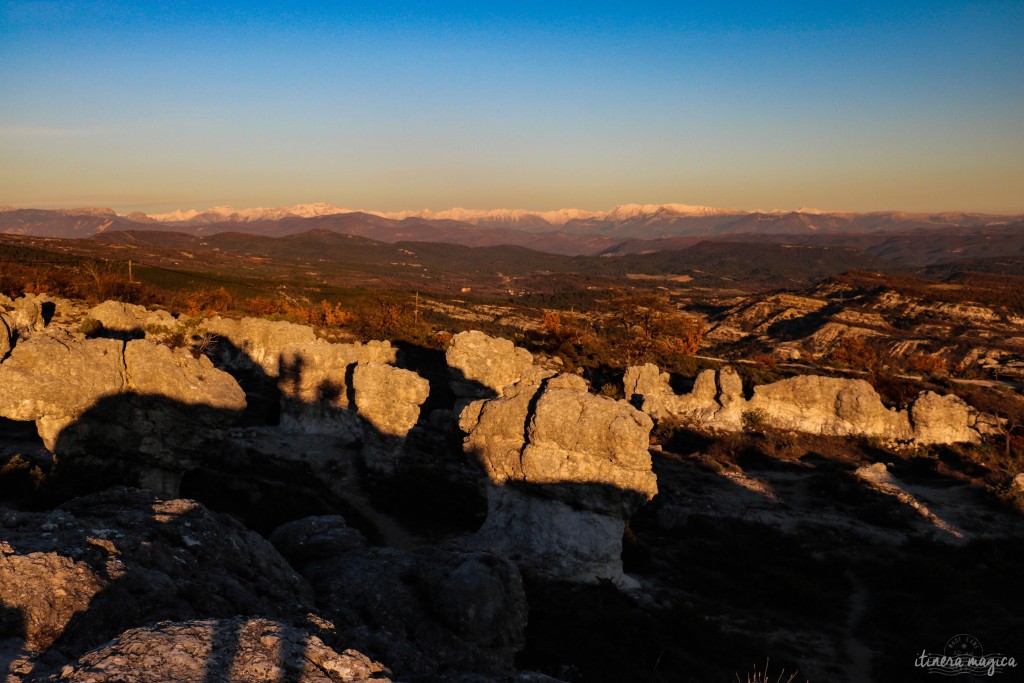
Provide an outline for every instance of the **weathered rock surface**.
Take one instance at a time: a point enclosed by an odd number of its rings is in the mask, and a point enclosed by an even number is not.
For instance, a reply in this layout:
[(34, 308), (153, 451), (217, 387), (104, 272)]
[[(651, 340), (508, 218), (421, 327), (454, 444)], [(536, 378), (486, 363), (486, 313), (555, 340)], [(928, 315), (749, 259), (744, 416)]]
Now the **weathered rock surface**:
[(160, 623), (124, 632), (112, 642), (85, 655), (46, 680), (74, 683), (97, 683), (121, 681), (140, 683), (207, 683), (211, 681), (230, 681), (238, 683), (267, 683), (273, 681), (293, 681), (297, 683), (352, 683), (364, 681), (387, 681), (383, 666), (354, 650), (337, 651), (329, 647), (314, 633), (287, 623), (261, 618), (232, 618)]
[(533, 356), (525, 349), (517, 347), (509, 340), (490, 337), (482, 332), (474, 330), (460, 333), (454, 336), (446, 352), (446, 359), (449, 369), (449, 380), (454, 393), (461, 397), (486, 398), (502, 394), (505, 389), (522, 379), (533, 364)]
[(3, 361), (11, 351), (15, 342), (15, 327), (13, 319), (4, 314), (0, 313), (0, 361)]
[(125, 343), (111, 339), (80, 339), (64, 333), (38, 334), (18, 343), (7, 360), (0, 364), (0, 417), (21, 421), (35, 421), (39, 435), (48, 449), (65, 459), (65, 464), (86, 465), (81, 458), (66, 460), (67, 456), (90, 455), (93, 465), (126, 467), (136, 473), (130, 480), (170, 495), (177, 491), (174, 476), (165, 481), (160, 471), (181, 472), (193, 461), (205, 457), (204, 444), (219, 437), (245, 406), (245, 394), (231, 376), (216, 369), (206, 357), (195, 358), (184, 349), (174, 350), (142, 339)]
[(112, 300), (108, 300), (92, 308), (88, 313), (88, 317), (98, 321), (105, 329), (109, 331), (141, 336), (145, 334), (147, 327), (155, 327), (172, 329), (179, 323), (171, 314), (163, 310), (151, 311), (140, 305), (135, 305)]
[(23, 333), (27, 334), (32, 332), (42, 330), (46, 324), (46, 320), (43, 314), (43, 306), (47, 301), (45, 295), (26, 295), (14, 300), (13, 319), (16, 327)]
[[(483, 544), (510, 556), (527, 569), (541, 575), (588, 581), (604, 578), (622, 580), (621, 548), (624, 520), (638, 505), (656, 495), (657, 487), (648, 450), (651, 419), (624, 402), (589, 394), (585, 381), (574, 375), (560, 375), (535, 382), (522, 382), (508, 389), (503, 397), (471, 403), (461, 414), (460, 426), (467, 435), (464, 448), (479, 459), (489, 477), (487, 518), (478, 536)], [(535, 523), (545, 528), (539, 534)]]
[(19, 615), (0, 637), (23, 637), (27, 649), (74, 657), (130, 628), (160, 620), (243, 615), (292, 616), (306, 614), (313, 600), (309, 586), (266, 541), (228, 516), (213, 513), (192, 500), (162, 501), (143, 491), (117, 488), (99, 494), (78, 498), (51, 512), (0, 511), (0, 605)]
[(778, 428), (830, 436), (862, 435), (898, 440), (909, 440), (913, 435), (907, 413), (885, 407), (876, 391), (864, 380), (810, 376), (799, 376), (756, 387), (753, 398), (747, 403), (746, 409), (761, 411), (769, 425)]
[(18, 343), (7, 360), (0, 364), (0, 416), (14, 420), (36, 422), (41, 436), (49, 449), (54, 450), (59, 432), (103, 397), (116, 395), (125, 390), (124, 363), (121, 342), (107, 339), (77, 340), (69, 336), (48, 336), (37, 335)]
[(280, 394), (281, 411), (280, 422), (285, 429), (310, 433), (336, 434), (352, 443), (362, 437), (362, 426), (350, 405), (351, 375), (356, 364), (372, 362), (392, 365), (397, 359), (397, 350), (387, 341), (347, 344), (333, 344), (317, 338), (312, 328), (281, 321), (274, 322), (251, 318), (239, 320), (214, 318), (203, 322), (203, 329), (220, 337), (217, 347), (221, 365), (233, 372), (257, 372), (264, 381), (271, 380)]
[(316, 591), (318, 605), (336, 625), (344, 642), (388, 664), (397, 676), (453, 678), (458, 671), (491, 674), (512, 672), (515, 654), (524, 646), (527, 605), (520, 575), (513, 563), (486, 552), (427, 547), (408, 552), (392, 548), (364, 549), (306, 563), (302, 570)]
[(655, 419), (674, 419), (699, 427), (735, 431), (744, 429), (744, 414), (768, 427), (831, 436), (865, 436), (927, 444), (978, 441), (980, 434), (994, 430), (994, 417), (981, 415), (956, 396), (923, 392), (907, 411), (887, 408), (874, 388), (864, 380), (803, 375), (755, 387), (751, 400), (744, 399), (740, 377), (728, 365), (719, 371), (706, 370), (699, 373), (691, 393), (680, 395), (673, 394), (667, 373), (660, 373), (655, 365), (628, 368), (623, 381), (627, 397)]
[(913, 425), (913, 437), (915, 442), (923, 444), (939, 444), (978, 441), (979, 433), (974, 423), (977, 419), (976, 414), (963, 400), (954, 395), (941, 396), (929, 390), (919, 395), (910, 408), (910, 418)]
[(727, 366), (718, 371), (708, 369), (700, 371), (689, 394), (675, 395), (669, 384), (669, 374), (661, 373), (652, 363), (644, 366), (628, 368), (625, 375), (626, 396), (634, 405), (639, 404), (644, 412), (657, 420), (671, 418), (731, 431), (742, 429), (742, 416), (744, 405), (742, 381), (733, 368)]
[(409, 432), (419, 419), (420, 408), (430, 392), (429, 382), (414, 372), (375, 362), (357, 364), (352, 373), (352, 385), (355, 407), (364, 421), (363, 438), (363, 455), (366, 465), (373, 470), (388, 472), (393, 471), (395, 462), (400, 456)]

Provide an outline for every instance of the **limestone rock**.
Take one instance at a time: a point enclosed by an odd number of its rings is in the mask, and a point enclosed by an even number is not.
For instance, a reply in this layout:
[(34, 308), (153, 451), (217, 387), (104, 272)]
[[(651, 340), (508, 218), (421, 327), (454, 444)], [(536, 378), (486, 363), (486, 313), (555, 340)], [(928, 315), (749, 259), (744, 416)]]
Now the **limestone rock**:
[(744, 429), (744, 415), (754, 414), (768, 427), (829, 436), (864, 436), (926, 444), (978, 441), (980, 434), (998, 431), (993, 418), (973, 410), (958, 397), (927, 392), (918, 397), (909, 412), (887, 408), (871, 385), (863, 380), (803, 375), (756, 387), (752, 399), (744, 399), (742, 380), (733, 368), (727, 366), (718, 371), (706, 370), (699, 373), (691, 393), (680, 395), (672, 393), (667, 376), (651, 364), (627, 369), (625, 377), (626, 396), (642, 402), (642, 410), (656, 419), (675, 419), (695, 427), (736, 431)]
[(356, 410), (364, 421), (363, 448), (364, 459), (368, 467), (380, 471), (392, 471), (395, 461), (400, 455), (407, 435), (419, 419), (420, 407), (429, 394), (429, 382), (414, 372), (375, 362), (357, 363), (352, 374), (352, 385)]
[(777, 428), (830, 436), (870, 436), (898, 440), (909, 440), (913, 434), (906, 413), (885, 407), (876, 391), (864, 380), (810, 376), (799, 376), (756, 387), (747, 409), (761, 411), (768, 424)]
[(313, 600), (310, 588), (266, 541), (229, 516), (212, 513), (192, 500), (163, 501), (139, 490), (116, 488), (94, 495), (78, 498), (51, 512), (0, 511), (0, 605), (19, 614), (13, 633), (0, 633), (0, 637), (24, 637), (26, 647), (36, 652), (53, 647), (72, 658), (129, 628), (161, 619), (184, 619), (244, 615), (289, 616), (306, 614)]
[(646, 397), (662, 397), (673, 393), (669, 383), (670, 378), (668, 373), (661, 372), (656, 365), (648, 363), (642, 366), (631, 366), (626, 369), (623, 381), (625, 396), (627, 400), (642, 403)]
[(222, 338), (221, 349), (230, 345), (236, 352), (232, 360), (239, 362), (247, 361), (260, 367), (269, 376), (278, 377), (284, 351), (302, 345), (315, 343), (317, 339), (313, 328), (282, 321), (270, 321), (254, 318), (233, 319), (214, 317), (203, 322), (203, 329)]
[(88, 317), (98, 321), (106, 330), (140, 336), (146, 333), (146, 326), (157, 326), (172, 329), (179, 323), (171, 314), (163, 310), (151, 311), (140, 305), (135, 305), (112, 300), (108, 300), (92, 308), (88, 313)]
[(13, 319), (17, 328), (26, 333), (42, 330), (47, 325), (43, 312), (43, 305), (46, 301), (43, 296), (24, 295), (14, 301)]
[[(478, 535), (484, 544), (511, 556), (533, 571), (550, 576), (583, 580), (602, 578), (621, 579), (621, 542), (624, 518), (641, 503), (656, 495), (657, 487), (648, 450), (651, 419), (625, 402), (588, 394), (584, 380), (574, 375), (560, 375), (535, 383), (519, 382), (499, 398), (471, 403), (462, 413), (459, 426), (466, 432), (465, 449), (480, 460), (489, 478), (487, 520)], [(557, 512), (559, 516), (542, 535), (537, 535), (533, 523)], [(601, 548), (602, 552), (575, 552), (579, 548)], [(558, 563), (551, 563), (550, 557), (565, 555)]]
[(116, 395), (123, 391), (125, 384), (121, 343), (115, 340), (104, 339), (76, 340), (70, 337), (36, 335), (18, 343), (7, 360), (0, 364), (0, 417), (22, 421), (36, 421), (46, 446), (53, 451), (60, 429), (82, 414), (103, 397)]
[(971, 409), (963, 400), (954, 395), (941, 396), (929, 390), (919, 395), (910, 408), (910, 418), (913, 425), (913, 437), (915, 442), (923, 444), (969, 442), (976, 442), (980, 439), (978, 432), (970, 427)]
[(111, 642), (86, 654), (73, 664), (65, 666), (48, 680), (72, 683), (94, 683), (124, 681), (139, 683), (206, 683), (213, 680), (240, 683), (264, 683), (268, 681), (293, 681), (297, 683), (350, 683), (368, 681), (386, 682), (383, 666), (352, 649), (340, 653), (329, 647), (314, 633), (287, 623), (263, 618), (229, 618), (160, 623), (126, 631)]
[(174, 349), (144, 340), (134, 340), (125, 344), (124, 357), (127, 380), (127, 390), (139, 394), (159, 395), (187, 405), (203, 404), (213, 408), (231, 411), (239, 411), (245, 408), (245, 395), (235, 380), (227, 373), (216, 369), (208, 357), (199, 354), (198, 359), (185, 349)]
[(517, 347), (509, 340), (491, 337), (479, 331), (461, 332), (454, 336), (446, 352), (446, 359), (449, 369), (449, 378), (453, 391), (457, 396), (485, 398), (501, 394), (507, 388), (520, 380), (533, 364), (533, 356), (527, 350)]
[(6, 358), (14, 346), (15, 340), (15, 325), (13, 319), (4, 314), (0, 313), (0, 363)]
[(219, 437), (245, 406), (245, 395), (232, 377), (216, 369), (206, 357), (193, 358), (190, 353), (141, 340), (124, 343), (113, 339), (83, 339), (64, 334), (35, 335), (18, 343), (9, 358), (0, 365), (0, 417), (22, 421), (35, 421), (38, 432), (47, 448), (62, 458), (61, 467), (126, 468), (135, 473), (126, 481), (160, 488), (163, 493), (174, 494), (176, 489), (163, 486), (164, 473), (153, 469), (182, 473), (196, 457), (205, 457), (204, 444)]
[(335, 624), (344, 642), (372, 657), (386, 662), (398, 677), (435, 677), (442, 680), (456, 679), (456, 671), (488, 674), (509, 673), (513, 667), (515, 654), (524, 646), (527, 604), (520, 574), (513, 563), (487, 552), (427, 547), (410, 552), (392, 548), (362, 549), (304, 565), (302, 571), (316, 590), (318, 605)]

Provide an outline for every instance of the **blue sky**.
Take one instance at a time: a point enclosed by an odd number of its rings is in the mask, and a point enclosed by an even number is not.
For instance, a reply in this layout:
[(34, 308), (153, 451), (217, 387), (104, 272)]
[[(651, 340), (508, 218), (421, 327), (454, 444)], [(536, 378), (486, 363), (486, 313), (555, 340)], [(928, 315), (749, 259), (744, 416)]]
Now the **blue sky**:
[(318, 200), (358, 208), (605, 208), (621, 203), (679, 202), (743, 208), (797, 208), (1024, 211), (1024, 2), (440, 3), (0, 2), (0, 202), (24, 206), (110, 206), (121, 211), (288, 204)]

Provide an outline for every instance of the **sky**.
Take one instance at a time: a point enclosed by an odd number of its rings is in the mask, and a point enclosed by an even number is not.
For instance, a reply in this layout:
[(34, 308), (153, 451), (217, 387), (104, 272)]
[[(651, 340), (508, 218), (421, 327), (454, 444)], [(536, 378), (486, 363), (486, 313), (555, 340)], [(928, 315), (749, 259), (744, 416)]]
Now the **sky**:
[(946, 210), (1024, 214), (1024, 2), (828, 2), (465, 2), (10, 2), (0, 0), (0, 204), (45, 208), (104, 206), (123, 212), (235, 206), (273, 206), (322, 201), (345, 207), (381, 210), (466, 208), (605, 209), (624, 203), (686, 203), (743, 209)]

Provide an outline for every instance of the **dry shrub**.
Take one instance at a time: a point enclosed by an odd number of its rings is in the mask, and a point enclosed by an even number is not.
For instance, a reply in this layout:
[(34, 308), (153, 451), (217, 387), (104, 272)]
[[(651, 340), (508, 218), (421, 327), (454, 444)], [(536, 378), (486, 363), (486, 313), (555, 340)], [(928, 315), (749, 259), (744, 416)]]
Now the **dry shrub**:
[(949, 369), (948, 362), (941, 354), (915, 353), (906, 358), (906, 366), (908, 370), (928, 374), (947, 374)]

